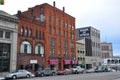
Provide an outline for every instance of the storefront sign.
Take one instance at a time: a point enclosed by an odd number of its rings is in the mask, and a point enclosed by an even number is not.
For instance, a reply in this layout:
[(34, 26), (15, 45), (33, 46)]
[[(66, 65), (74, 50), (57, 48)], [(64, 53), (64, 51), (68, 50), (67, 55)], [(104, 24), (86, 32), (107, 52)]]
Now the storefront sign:
[(30, 61), (31, 64), (35, 64), (39, 61), (35, 60), (30, 60)]
[(78, 61), (76, 60), (71, 60), (71, 64), (78, 64)]
[(58, 64), (58, 60), (48, 60), (48, 64)]
[(71, 64), (71, 60), (64, 60), (64, 64)]

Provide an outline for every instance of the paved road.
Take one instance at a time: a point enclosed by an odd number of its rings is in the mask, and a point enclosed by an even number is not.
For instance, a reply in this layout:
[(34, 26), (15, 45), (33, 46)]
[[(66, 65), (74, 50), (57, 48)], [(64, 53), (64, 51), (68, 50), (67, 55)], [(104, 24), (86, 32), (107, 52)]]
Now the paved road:
[(78, 74), (66, 75), (52, 76), (42, 77), (38, 77), (26, 79), (16, 79), (19, 80), (120, 80), (117, 78), (120, 78), (120, 72), (106, 72), (104, 73), (92, 73), (82, 74)]

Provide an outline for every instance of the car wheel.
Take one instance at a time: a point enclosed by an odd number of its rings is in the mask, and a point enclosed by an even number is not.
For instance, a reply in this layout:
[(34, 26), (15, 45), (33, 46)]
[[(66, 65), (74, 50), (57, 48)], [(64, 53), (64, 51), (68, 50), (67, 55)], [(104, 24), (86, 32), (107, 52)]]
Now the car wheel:
[(17, 77), (18, 76), (14, 75), (13, 74), (12, 79), (16, 79)]
[(75, 74), (78, 74), (77, 70), (76, 72), (75, 70)]
[(30, 78), (30, 75), (28, 74), (27, 73), (26, 78)]
[(52, 75), (55, 76), (55, 73), (53, 71)]
[(45, 75), (42, 73), (41, 76), (42, 77)]

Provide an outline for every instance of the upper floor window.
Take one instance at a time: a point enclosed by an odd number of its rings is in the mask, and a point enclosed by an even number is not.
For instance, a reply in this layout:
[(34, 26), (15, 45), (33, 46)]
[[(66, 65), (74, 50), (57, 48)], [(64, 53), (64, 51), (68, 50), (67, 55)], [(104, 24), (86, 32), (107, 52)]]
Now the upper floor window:
[(68, 41), (66, 40), (64, 40), (64, 48), (66, 48), (67, 50), (68, 46)]
[(3, 38), (3, 32), (4, 31), (0, 30), (0, 38)]
[(41, 40), (44, 40), (44, 32), (41, 32)]
[(30, 54), (31, 52), (31, 44), (27, 41), (23, 41), (21, 44), (20, 49), (20, 53), (26, 53)]
[(39, 45), (38, 43), (35, 47), (35, 54), (44, 54), (44, 46), (43, 45), (39, 43)]
[(21, 28), (21, 34), (23, 37), (24, 33), (24, 28)]
[(56, 28), (54, 26), (53, 31), (53, 33), (56, 34)]
[(38, 39), (39, 38), (38, 31), (37, 29), (36, 31), (36, 38)]
[(40, 14), (40, 21), (43, 22), (45, 21), (45, 18), (44, 14)]
[(60, 27), (60, 22), (61, 22), (59, 17), (58, 20), (58, 27)]
[(55, 47), (55, 38), (50, 38), (50, 46), (51, 48)]
[(74, 43), (72, 41), (71, 46), (71, 48), (74, 48)]
[(49, 22), (52, 22), (52, 19), (50, 14), (48, 17)]
[(56, 16), (54, 16), (54, 24), (56, 24)]
[(74, 26), (72, 24), (71, 29), (74, 30)]
[(44, 10), (42, 6), (40, 9), (40, 13), (44, 13)]
[(5, 38), (10, 39), (10, 32), (5, 32)]
[(25, 32), (25, 36), (28, 37), (28, 29), (26, 27)]
[(52, 31), (52, 27), (51, 26), (47, 27), (49, 28), (49, 32), (51, 35)]
[(60, 27), (58, 30), (58, 36), (60, 36)]
[(29, 37), (33, 36), (32, 35), (32, 30), (30, 28), (29, 33)]

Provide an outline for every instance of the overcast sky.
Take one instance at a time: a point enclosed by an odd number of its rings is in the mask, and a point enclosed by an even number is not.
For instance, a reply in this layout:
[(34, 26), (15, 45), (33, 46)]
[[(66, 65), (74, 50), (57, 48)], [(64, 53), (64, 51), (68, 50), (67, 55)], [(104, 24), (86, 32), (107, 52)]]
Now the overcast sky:
[(50, 3), (48, 4), (53, 5), (53, 1), (57, 2), (56, 3), (56, 7), (62, 10), (63, 6), (65, 7), (65, 12), (76, 18), (76, 28), (91, 26), (92, 26), (97, 29), (100, 30), (101, 36), (101, 42), (109, 42), (113, 44), (113, 51), (114, 55), (120, 55), (120, 29), (119, 31), (120, 23), (120, 0), (5, 0), (5, 4), (4, 5), (0, 5), (0, 10), (3, 10), (10, 14), (16, 14), (18, 10), (25, 11), (30, 7), (34, 7), (35, 5), (39, 5), (45, 3)]

